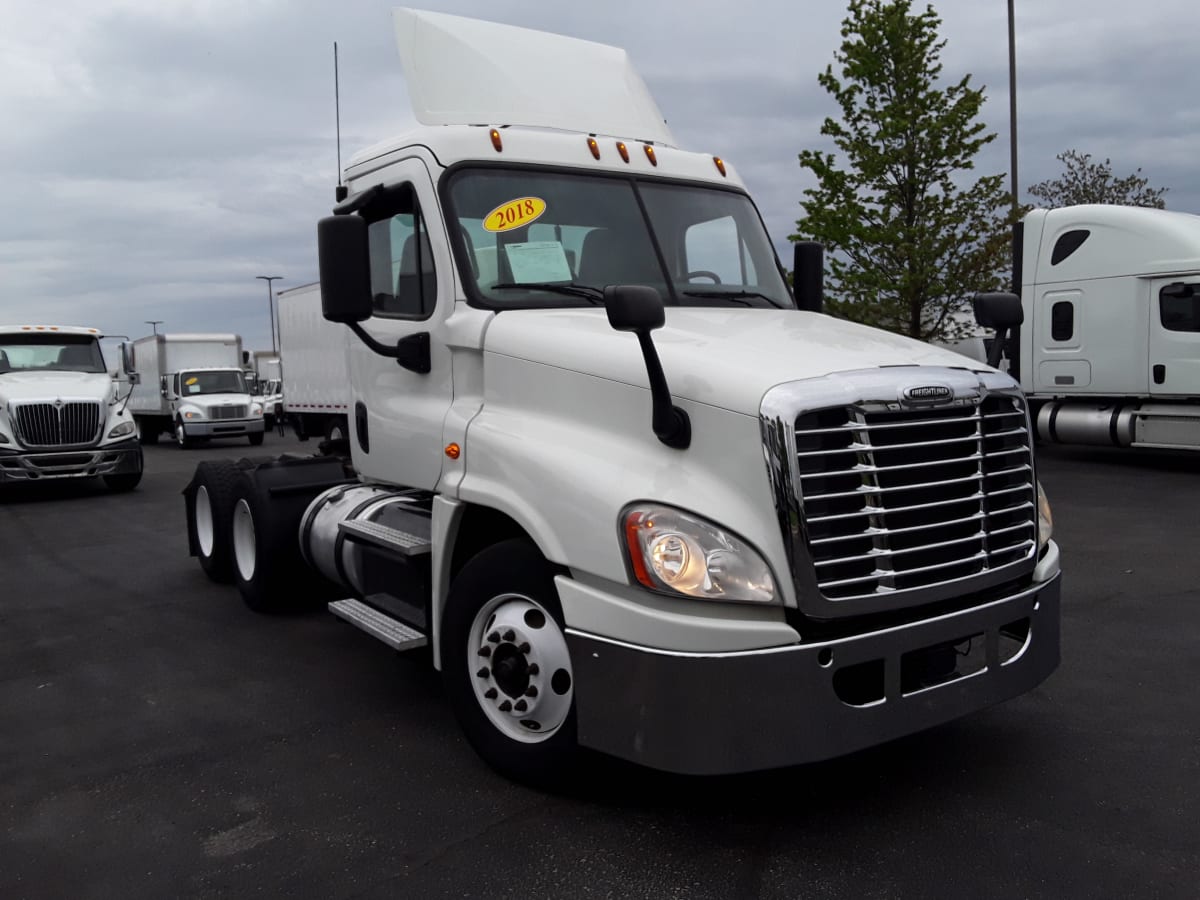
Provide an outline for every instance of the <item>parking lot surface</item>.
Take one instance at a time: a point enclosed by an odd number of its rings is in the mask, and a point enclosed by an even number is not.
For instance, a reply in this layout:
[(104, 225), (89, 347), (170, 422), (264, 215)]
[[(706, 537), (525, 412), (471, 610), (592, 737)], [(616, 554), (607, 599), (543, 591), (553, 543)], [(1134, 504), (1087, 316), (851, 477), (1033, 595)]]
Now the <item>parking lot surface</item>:
[[(1045, 447), (1038, 458), (1064, 557), (1063, 660), (1059, 671), (1034, 693), (943, 727), (829, 763), (730, 778), (675, 778), (594, 757), (587, 778), (563, 794), (545, 794), (510, 783), (482, 765), (462, 738), (425, 659), (398, 655), (326, 613), (267, 618), (246, 610), (235, 589), (210, 583), (187, 553), (181, 491), (200, 458), (252, 454), (233, 442), (187, 452), (168, 445), (147, 448), (145, 480), (133, 494), (110, 495), (90, 483), (0, 491), (0, 898), (229, 896), (574, 898), (895, 897), (1196, 897), (1200, 892), (1200, 547), (1200, 456)], [(252, 455), (306, 447), (272, 434)]]

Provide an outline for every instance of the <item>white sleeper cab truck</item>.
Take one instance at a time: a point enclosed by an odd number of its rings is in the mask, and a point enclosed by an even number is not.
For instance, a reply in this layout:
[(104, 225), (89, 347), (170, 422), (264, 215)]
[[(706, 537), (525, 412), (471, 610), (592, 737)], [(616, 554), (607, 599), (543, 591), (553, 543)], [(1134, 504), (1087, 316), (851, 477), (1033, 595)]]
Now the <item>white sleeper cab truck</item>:
[[(101, 333), (91, 328), (38, 325), (0, 325), (0, 484), (100, 477), (112, 491), (129, 491), (137, 486), (143, 474), (143, 453), (136, 439), (134, 422), (126, 408), (129, 397), (128, 383), (117, 378), (107, 367), (100, 346)], [(123, 356), (123, 371), (127, 376), (131, 370)]]
[(1097, 205), (1031, 211), (1018, 225), (1014, 237), (1015, 283), (1020, 285), (1020, 295), (1006, 295), (1004, 311), (985, 310), (978, 320), (984, 327), (1005, 329), (1004, 340), (992, 346), (998, 364), (1000, 347), (1009, 349), (1008, 371), (1019, 380), (1027, 396), (1040, 439), (1053, 442), (1200, 450), (1200, 216), (1155, 209)]
[[(665, 771), (720, 774), (822, 760), (929, 727), (1032, 690), (1059, 662), (1059, 557), (1035, 474), (1025, 399), (1011, 378), (954, 353), (798, 308), (757, 211), (732, 165), (717, 156), (679, 149), (641, 80), (618, 48), (454, 17), (400, 10), (395, 21), (419, 128), (352, 159), (333, 215), (317, 226), (324, 317), (343, 324), (349, 380), (349, 460), (322, 457), (200, 464), (186, 493), (190, 546), (210, 576), (232, 578), (254, 610), (294, 609), (337, 590), (331, 611), (398, 651), (427, 645), (467, 737), (486, 760), (518, 778), (549, 778), (567, 770), (580, 744)], [(819, 248), (801, 246), (801, 307), (815, 307), (820, 279)]]
[(335, 441), (347, 439), (351, 391), (346, 349), (344, 326), (327, 321), (323, 316), (319, 284), (314, 283), (279, 292), (277, 296), (282, 369), (282, 402), (286, 421), (302, 441), (312, 437)]
[(140, 379), (133, 389), (130, 405), (142, 444), (154, 444), (163, 432), (172, 433), (179, 447), (186, 448), (206, 440), (246, 436), (251, 445), (260, 445), (264, 439), (264, 407), (261, 399), (251, 395), (242, 364), (241, 338), (232, 334), (154, 334), (132, 342), (132, 360)]

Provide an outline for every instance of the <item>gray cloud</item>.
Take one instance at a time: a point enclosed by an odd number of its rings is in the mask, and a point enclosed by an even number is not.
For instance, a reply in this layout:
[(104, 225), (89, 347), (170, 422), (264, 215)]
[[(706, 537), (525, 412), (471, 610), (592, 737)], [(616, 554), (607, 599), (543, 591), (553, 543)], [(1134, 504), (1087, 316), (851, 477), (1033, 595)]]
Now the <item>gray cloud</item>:
[[(62, 0), (7, 9), (0, 41), (0, 175), (7, 213), (0, 220), (0, 320), (91, 324), (115, 333), (142, 334), (144, 319), (164, 319), (169, 330), (238, 330), (252, 348), (269, 344), (265, 288), (255, 274), (281, 274), (284, 288), (316, 279), (315, 222), (331, 207), (336, 179), (331, 44), (338, 39), (341, 51), (343, 159), (412, 123), (391, 31), (390, 4), (366, 0), (292, 3), (281, 0), (117, 0), (103, 4)], [(821, 147), (820, 122), (836, 109), (815, 81), (840, 43), (841, 5), (758, 0), (737, 6), (708, 0), (551, 5), (540, 0), (426, 0), (444, 10), (626, 46), (684, 146), (720, 154), (735, 165), (754, 193), (776, 244), (783, 250), (808, 179), (795, 160), (800, 149)], [(1017, 0), (1021, 187), (1057, 174), (1055, 154), (1070, 147), (1111, 159), (1121, 175), (1140, 166), (1156, 185), (1169, 187), (1168, 206), (1200, 213), (1200, 178), (1192, 162), (1199, 116), (1186, 66), (1195, 40), (1190, 2), (1147, 0), (1135, 8), (1105, 0), (1084, 5), (1063, 0)], [(944, 20), (946, 77), (968, 73), (989, 91), (984, 117), (999, 137), (980, 158), (977, 172), (1008, 172), (1006, 5), (948, 0), (936, 5)]]

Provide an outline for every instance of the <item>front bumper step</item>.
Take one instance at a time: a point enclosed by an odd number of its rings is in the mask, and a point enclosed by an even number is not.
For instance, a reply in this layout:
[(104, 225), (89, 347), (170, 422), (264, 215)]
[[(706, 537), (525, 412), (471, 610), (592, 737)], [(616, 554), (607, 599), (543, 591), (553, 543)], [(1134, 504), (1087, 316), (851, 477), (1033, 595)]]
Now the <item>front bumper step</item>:
[(398, 651), (416, 649), (427, 645), (428, 639), (423, 633), (392, 617), (356, 599), (349, 598), (327, 604), (329, 611), (340, 618), (367, 633)]

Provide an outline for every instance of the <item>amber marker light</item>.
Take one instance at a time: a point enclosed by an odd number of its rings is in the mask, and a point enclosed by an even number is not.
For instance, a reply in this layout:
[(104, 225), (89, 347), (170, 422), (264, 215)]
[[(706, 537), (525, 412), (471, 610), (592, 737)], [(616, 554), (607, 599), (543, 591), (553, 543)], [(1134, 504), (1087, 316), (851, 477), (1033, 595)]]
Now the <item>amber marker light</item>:
[(616, 145), (618, 152), (624, 162), (628, 163), (630, 160), (630, 156), (626, 145), (622, 142), (617, 142)]
[(645, 153), (650, 162), (653, 166), (657, 166), (657, 161), (654, 149), (650, 144), (644, 145)]
[(650, 588), (657, 587), (645, 564), (638, 535), (639, 527), (653, 527), (653, 521), (648, 521), (646, 516), (642, 513), (635, 513), (627, 517), (625, 524), (625, 533), (630, 560), (636, 579), (643, 585)]
[(446, 456), (453, 460), (459, 459), (461, 452), (460, 444), (454, 443), (449, 443), (444, 450)]
[(500, 132), (494, 128), (490, 130), (490, 136), (492, 144), (496, 152), (502, 152), (502, 142)]
[(727, 174), (725, 165), (723, 160), (719, 157), (713, 157), (714, 163), (720, 173), (724, 178)]
[(594, 158), (598, 160), (600, 159), (600, 149), (597, 141), (590, 136), (587, 140), (588, 146)]

